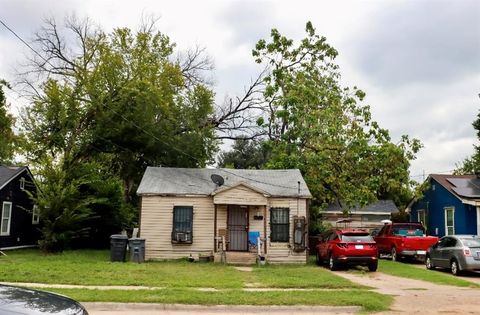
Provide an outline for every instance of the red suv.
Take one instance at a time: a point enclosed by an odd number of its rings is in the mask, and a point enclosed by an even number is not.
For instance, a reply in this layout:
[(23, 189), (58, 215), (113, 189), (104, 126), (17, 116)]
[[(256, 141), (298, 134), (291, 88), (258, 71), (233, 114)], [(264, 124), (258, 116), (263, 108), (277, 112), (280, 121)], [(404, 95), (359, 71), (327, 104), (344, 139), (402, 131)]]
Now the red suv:
[(378, 264), (378, 250), (375, 242), (369, 233), (363, 230), (332, 230), (323, 237), (317, 246), (316, 251), (316, 256), (317, 264), (328, 262), (328, 265), (331, 270), (336, 270), (343, 266), (354, 265), (364, 265), (368, 266), (369, 271), (376, 271)]

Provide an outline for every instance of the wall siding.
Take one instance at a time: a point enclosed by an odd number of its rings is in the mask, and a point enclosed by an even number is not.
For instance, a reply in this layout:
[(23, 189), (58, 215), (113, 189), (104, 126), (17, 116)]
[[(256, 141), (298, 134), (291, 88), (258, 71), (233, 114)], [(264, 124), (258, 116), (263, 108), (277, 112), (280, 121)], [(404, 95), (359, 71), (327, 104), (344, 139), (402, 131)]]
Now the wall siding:
[(225, 204), (248, 205), (267, 205), (267, 198), (263, 195), (244, 186), (238, 186), (231, 189), (226, 190), (219, 193), (214, 196), (214, 203), (219, 204)]
[[(213, 226), (214, 216), (214, 209), (213, 202), (211, 197), (171, 197), (149, 196), (142, 196), (142, 217), (140, 229), (140, 233), (141, 237), (146, 239), (146, 259), (150, 260), (161, 259), (173, 259), (191, 256), (197, 257), (201, 254), (209, 254), (213, 251), (214, 245), (214, 230)], [(172, 244), (171, 240), (171, 236), (173, 220), (173, 207), (177, 205), (193, 206), (193, 240), (192, 244)]]
[[(146, 239), (146, 259), (150, 260), (167, 259), (174, 259), (191, 256), (196, 257), (202, 254), (210, 254), (214, 249), (214, 198), (221, 194), (212, 197), (177, 197), (143, 196), (141, 204), (141, 220), (140, 233), (141, 237)], [(267, 239), (267, 260), (272, 263), (305, 263), (307, 259), (307, 251), (300, 253), (293, 252), (293, 219), (294, 215), (307, 216), (307, 200), (292, 198), (273, 198), (266, 199), (267, 207), (266, 215)], [(173, 209), (175, 205), (193, 206), (193, 244), (171, 244), (171, 237), (173, 214)], [(290, 241), (283, 243), (270, 243), (270, 207), (288, 207), (290, 211)], [(259, 211), (263, 216), (264, 205), (249, 205), (249, 231), (259, 231), (264, 237), (264, 220), (254, 220), (254, 216)], [(217, 204), (217, 236), (218, 230), (227, 228), (228, 202), (225, 193), (219, 200), (227, 204)], [(231, 196), (235, 202), (239, 202), (238, 194), (241, 190), (236, 189)], [(250, 194), (245, 194), (257, 198), (262, 195), (250, 190)], [(259, 197), (260, 202), (264, 202)], [(227, 193), (231, 190), (223, 192)]]

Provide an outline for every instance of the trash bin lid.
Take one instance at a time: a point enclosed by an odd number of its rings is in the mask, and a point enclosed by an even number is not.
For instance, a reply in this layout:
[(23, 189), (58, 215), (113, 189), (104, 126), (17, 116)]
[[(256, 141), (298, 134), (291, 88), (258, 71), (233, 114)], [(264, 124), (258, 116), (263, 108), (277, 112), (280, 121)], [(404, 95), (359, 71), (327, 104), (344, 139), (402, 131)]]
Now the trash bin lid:
[(145, 241), (145, 238), (130, 238), (129, 241)]
[(129, 238), (125, 235), (117, 234), (113, 234), (115, 235), (111, 235), (110, 238), (111, 239), (120, 239), (125, 240)]

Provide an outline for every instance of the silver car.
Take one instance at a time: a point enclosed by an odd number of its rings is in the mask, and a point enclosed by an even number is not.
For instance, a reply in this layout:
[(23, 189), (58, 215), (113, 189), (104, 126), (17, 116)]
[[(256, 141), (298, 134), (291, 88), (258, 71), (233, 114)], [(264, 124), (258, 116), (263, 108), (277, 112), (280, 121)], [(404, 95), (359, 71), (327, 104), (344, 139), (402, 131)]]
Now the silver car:
[(435, 269), (436, 267), (447, 268), (451, 269), (452, 275), (458, 275), (464, 271), (480, 271), (480, 236), (476, 235), (455, 235), (442, 237), (437, 243), (429, 248), (426, 255), (425, 264), (427, 269)]

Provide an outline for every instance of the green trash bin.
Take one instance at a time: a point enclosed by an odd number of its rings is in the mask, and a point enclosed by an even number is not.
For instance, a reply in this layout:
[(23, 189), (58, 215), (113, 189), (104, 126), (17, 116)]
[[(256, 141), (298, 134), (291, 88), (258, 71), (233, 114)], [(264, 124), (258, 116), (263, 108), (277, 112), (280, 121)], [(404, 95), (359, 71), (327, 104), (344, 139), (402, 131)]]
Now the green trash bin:
[(128, 239), (128, 237), (124, 235), (116, 234), (110, 236), (111, 261), (114, 262), (125, 262), (126, 258), (126, 250)]
[(141, 238), (131, 238), (129, 240), (130, 260), (131, 262), (142, 263), (145, 261), (145, 239)]

